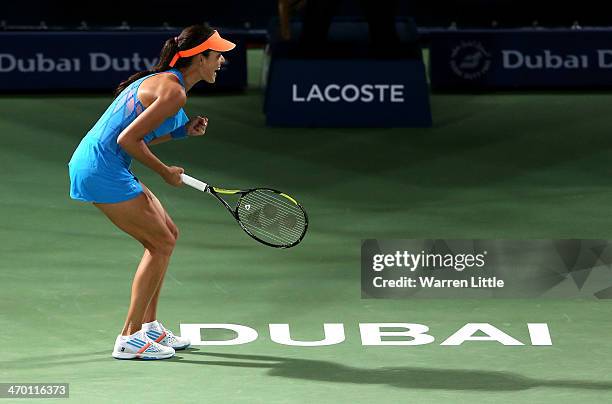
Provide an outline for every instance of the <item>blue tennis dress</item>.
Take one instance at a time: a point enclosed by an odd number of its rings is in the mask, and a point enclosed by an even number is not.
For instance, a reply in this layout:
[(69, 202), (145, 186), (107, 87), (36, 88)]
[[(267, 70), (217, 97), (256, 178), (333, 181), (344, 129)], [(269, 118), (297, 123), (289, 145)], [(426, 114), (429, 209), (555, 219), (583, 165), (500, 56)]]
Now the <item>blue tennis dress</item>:
[[(132, 158), (117, 142), (118, 136), (145, 108), (138, 99), (137, 94), (140, 84), (149, 77), (161, 73), (155, 73), (144, 77), (132, 83), (120, 93), (93, 127), (82, 140), (69, 161), (70, 195), (72, 199), (89, 202), (106, 203), (115, 203), (125, 201), (138, 196), (143, 190), (140, 183), (130, 170)], [(156, 138), (171, 133), (173, 138), (181, 138), (186, 136), (185, 125), (189, 120), (182, 108), (175, 115), (168, 118), (158, 127), (143, 138), (147, 144)], [(175, 69), (171, 69), (166, 72), (176, 75), (184, 88), (184, 82), (181, 72)]]

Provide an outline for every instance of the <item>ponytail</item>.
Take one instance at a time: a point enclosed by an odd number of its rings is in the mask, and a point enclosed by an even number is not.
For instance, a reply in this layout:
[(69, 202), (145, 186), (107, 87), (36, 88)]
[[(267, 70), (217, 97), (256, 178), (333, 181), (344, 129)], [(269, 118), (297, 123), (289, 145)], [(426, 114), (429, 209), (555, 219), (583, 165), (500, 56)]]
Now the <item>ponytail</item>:
[(160, 54), (160, 57), (158, 63), (148, 70), (141, 71), (134, 74), (124, 81), (119, 84), (114, 93), (115, 97), (119, 94), (132, 83), (137, 80), (148, 75), (164, 71), (170, 68), (169, 64), (173, 56), (178, 50), (178, 44), (174, 37), (169, 39), (165, 42)]
[[(119, 84), (114, 93), (115, 97), (119, 94), (132, 83), (137, 80), (148, 75), (165, 71), (170, 69), (170, 63), (175, 54), (180, 50), (189, 49), (198, 45), (210, 37), (215, 32), (207, 24), (202, 25), (195, 25), (185, 28), (179, 36), (167, 39), (161, 51), (158, 63), (150, 69), (138, 72), (134, 74), (124, 81)], [(191, 64), (192, 57), (180, 58), (177, 62), (174, 67), (177, 68), (185, 67)], [(207, 55), (210, 51), (206, 51), (202, 54)]]

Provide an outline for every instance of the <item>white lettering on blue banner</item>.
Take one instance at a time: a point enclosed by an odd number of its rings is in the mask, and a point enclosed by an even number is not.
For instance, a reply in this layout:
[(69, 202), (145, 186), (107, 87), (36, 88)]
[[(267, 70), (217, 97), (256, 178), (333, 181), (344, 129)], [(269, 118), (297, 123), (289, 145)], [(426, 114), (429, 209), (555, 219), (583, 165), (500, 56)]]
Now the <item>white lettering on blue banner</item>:
[[(82, 72), (82, 60), (78, 58), (51, 58), (42, 53), (37, 53), (30, 57), (16, 57), (15, 55), (7, 53), (0, 53), (0, 73), (20, 72), (25, 73)], [(88, 66), (90, 71), (94, 72), (117, 71), (122, 72), (148, 70), (152, 68), (157, 62), (158, 58), (149, 58), (143, 57), (138, 53), (133, 53), (131, 57), (112, 57), (110, 54), (101, 52), (91, 52), (89, 56)]]
[(342, 85), (336, 84), (329, 84), (322, 88), (316, 84), (312, 84), (308, 89), (300, 88), (298, 84), (292, 84), (292, 102), (329, 102), (334, 103), (342, 101), (350, 103), (357, 102), (362, 102), (366, 103), (375, 102), (385, 103), (383, 102), (400, 103), (404, 102), (404, 92), (405, 86), (402, 84), (365, 84), (358, 86), (354, 84), (346, 84)]

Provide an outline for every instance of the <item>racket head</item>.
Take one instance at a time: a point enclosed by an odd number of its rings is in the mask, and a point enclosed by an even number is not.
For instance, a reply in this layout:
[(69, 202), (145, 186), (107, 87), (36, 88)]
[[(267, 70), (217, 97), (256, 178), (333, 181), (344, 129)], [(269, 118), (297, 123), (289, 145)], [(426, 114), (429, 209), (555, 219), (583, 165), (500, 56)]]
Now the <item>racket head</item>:
[(280, 191), (268, 188), (257, 188), (241, 192), (240, 199), (234, 213), (235, 218), (246, 233), (259, 242), (275, 248), (290, 248), (301, 242), (305, 235), (308, 227), (308, 217), (302, 206), (292, 197)]

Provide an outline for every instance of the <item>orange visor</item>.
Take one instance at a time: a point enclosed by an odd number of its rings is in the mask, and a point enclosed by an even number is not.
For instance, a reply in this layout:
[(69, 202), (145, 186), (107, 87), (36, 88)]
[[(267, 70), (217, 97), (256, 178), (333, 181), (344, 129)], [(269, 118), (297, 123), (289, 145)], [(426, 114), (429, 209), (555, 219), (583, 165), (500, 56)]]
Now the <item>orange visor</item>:
[(221, 37), (216, 30), (209, 38), (199, 45), (193, 48), (186, 50), (177, 52), (172, 59), (169, 65), (171, 67), (173, 67), (180, 57), (190, 57), (198, 54), (203, 52), (207, 50), (213, 50), (219, 52), (223, 52), (231, 50), (237, 45)]

